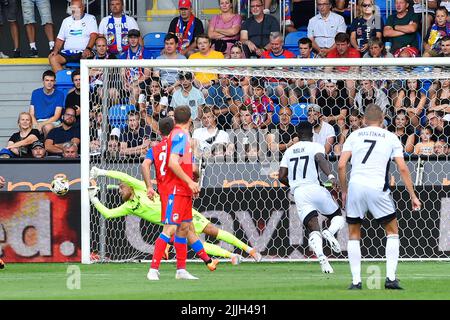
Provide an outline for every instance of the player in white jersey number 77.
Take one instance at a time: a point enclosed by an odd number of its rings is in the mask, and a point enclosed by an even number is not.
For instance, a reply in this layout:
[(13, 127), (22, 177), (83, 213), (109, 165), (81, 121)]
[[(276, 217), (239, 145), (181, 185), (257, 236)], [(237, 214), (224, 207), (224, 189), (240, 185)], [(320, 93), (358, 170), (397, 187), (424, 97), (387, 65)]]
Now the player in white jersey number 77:
[[(331, 183), (336, 187), (336, 179), (331, 173), (330, 165), (324, 157), (325, 153), (324, 147), (320, 144), (312, 142), (313, 136), (313, 130), (312, 125), (308, 122), (301, 122), (297, 127), (297, 131), (300, 141), (287, 149), (280, 164), (279, 175), (279, 181), (290, 187), (291, 191), (294, 197), (298, 213), (301, 220), (304, 225), (309, 232), (309, 245), (316, 255), (321, 265), (322, 272), (327, 273), (334, 273), (332, 268), (323, 252), (322, 243), (322, 237), (328, 241), (333, 251), (338, 253), (341, 251), (339, 243), (334, 236), (344, 225), (344, 221), (339, 207), (333, 199), (329, 191), (322, 187), (318, 178), (318, 165), (327, 176)], [(318, 213), (324, 215), (331, 220), (329, 228), (320, 232), (320, 228), (318, 220)]]
[[(370, 103), (366, 109), (364, 117), (367, 127), (353, 131), (344, 144), (338, 166), (342, 200), (346, 204), (347, 222), (349, 227), (348, 256), (353, 280), (349, 289), (362, 289), (361, 280), (361, 251), (360, 246), (361, 230), (361, 224), (366, 212), (370, 211), (372, 215), (384, 228), (387, 234), (386, 249), (386, 274), (385, 289), (401, 289), (396, 276), (396, 271), (399, 255), (399, 245), (398, 226), (395, 207), (390, 194), (389, 185), (389, 166), (392, 158), (395, 162), (410, 196), (413, 210), (420, 210), (421, 204), (414, 191), (409, 170), (405, 162), (401, 143), (397, 136), (381, 127), (384, 116), (379, 106)], [(349, 183), (347, 189), (346, 166), (351, 157), (352, 164)]]

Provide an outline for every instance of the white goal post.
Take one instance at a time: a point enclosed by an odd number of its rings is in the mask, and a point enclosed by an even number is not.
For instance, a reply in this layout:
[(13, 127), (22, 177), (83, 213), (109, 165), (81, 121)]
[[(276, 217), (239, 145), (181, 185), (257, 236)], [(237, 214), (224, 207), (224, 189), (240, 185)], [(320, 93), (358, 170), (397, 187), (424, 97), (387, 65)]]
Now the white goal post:
[[(274, 114), (286, 104), (291, 106), (294, 98), (299, 101), (297, 105), (308, 108), (312, 100), (321, 107), (322, 92), (326, 92), (326, 83), (342, 85), (336, 98), (350, 99), (349, 111), (355, 107), (356, 96), (351, 94), (348, 87), (353, 85), (356, 94), (360, 93), (363, 81), (371, 81), (376, 89), (383, 92), (389, 102), (390, 115), (386, 119), (387, 124), (393, 124), (393, 118), (398, 111), (394, 104), (400, 91), (408, 92), (407, 80), (414, 79), (428, 87), (423, 90), (427, 100), (425, 110), (430, 106), (430, 89), (435, 94), (440, 80), (450, 80), (450, 58), (375, 58), (371, 59), (277, 59), (173, 60), (169, 59), (153, 60), (81, 60), (81, 187), (82, 263), (135, 261), (150, 260), (159, 227), (149, 225), (135, 217), (120, 218), (113, 222), (106, 222), (90, 204), (88, 193), (90, 168), (94, 165), (106, 169), (119, 170), (142, 180), (139, 167), (143, 157), (110, 159), (107, 150), (112, 127), (108, 113), (118, 100), (113, 100), (108, 92), (110, 88), (122, 87), (122, 73), (129, 68), (165, 69), (196, 73), (210, 73), (228, 77), (237, 77), (237, 87), (243, 88), (244, 79), (264, 79), (267, 91), (272, 90), (272, 96), (277, 99), (278, 84), (282, 86)], [(232, 156), (207, 160), (203, 180), (202, 198), (195, 202), (196, 208), (214, 223), (238, 236), (262, 252), (263, 261), (307, 261), (312, 258), (302, 226), (296, 214), (292, 200), (285, 189), (279, 187), (279, 183), (274, 174), (278, 169), (278, 157), (270, 149), (258, 150), (256, 161), (240, 160), (240, 152), (247, 152), (237, 146), (242, 142), (237, 139)], [(432, 156), (408, 157), (408, 164), (424, 207), (420, 212), (411, 212), (406, 193), (397, 173), (392, 170), (391, 183), (394, 199), (398, 207), (401, 243), (400, 260), (450, 260), (450, 157)], [(375, 260), (384, 258), (384, 236), (381, 227), (369, 218), (365, 223), (362, 243), (363, 259)], [(117, 192), (105, 186), (118, 182), (107, 179), (101, 179), (101, 200), (109, 208), (120, 205)], [(101, 70), (105, 76), (101, 85), (102, 93), (94, 105), (92, 98), (93, 86), (89, 71), (95, 68)], [(92, 120), (98, 113), (102, 113), (102, 122), (99, 126), (98, 147), (94, 152), (91, 144)], [(324, 252), (337, 261), (346, 258), (346, 232), (342, 231), (338, 238), (344, 250), (342, 254), (333, 254), (326, 247)], [(305, 79), (303, 83), (309, 95), (303, 96), (304, 91), (297, 95), (298, 79)], [(426, 126), (423, 110), (416, 129)], [(248, 94), (245, 90), (242, 96), (236, 99), (239, 108)], [(125, 105), (135, 105), (139, 113), (138, 101), (119, 103)], [(335, 157), (331, 157), (334, 173), (336, 169)], [(236, 250), (227, 244), (223, 244), (228, 251)], [(336, 122), (336, 133), (349, 124), (339, 127)], [(260, 140), (266, 143), (267, 130)], [(207, 90), (203, 90), (205, 97), (211, 93)], [(304, 120), (305, 113), (297, 119)], [(238, 113), (232, 120), (240, 119)], [(331, 152), (338, 143), (338, 136)], [(219, 81), (218, 90), (223, 90)], [(263, 158), (258, 158), (263, 151)]]

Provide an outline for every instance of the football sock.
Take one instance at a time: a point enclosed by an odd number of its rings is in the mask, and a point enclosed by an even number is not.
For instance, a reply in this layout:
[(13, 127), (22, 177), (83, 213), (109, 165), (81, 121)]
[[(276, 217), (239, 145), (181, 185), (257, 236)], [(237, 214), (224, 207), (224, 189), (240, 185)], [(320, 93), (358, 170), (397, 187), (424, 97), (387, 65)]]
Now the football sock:
[(153, 257), (152, 256), (151, 268), (153, 269), (157, 269), (158, 271), (160, 264), (161, 260), (165, 252), (166, 247), (169, 240), (168, 236), (162, 233), (161, 233), (155, 243)]
[(220, 257), (229, 258), (232, 256), (232, 253), (224, 249), (219, 246), (210, 243), (204, 242), (203, 245), (205, 250), (209, 255), (214, 256)]
[(323, 256), (323, 249), (322, 236), (320, 232), (318, 231), (312, 231), (309, 236), (309, 240), (308, 241), (309, 245), (314, 252), (317, 257)]
[(194, 251), (198, 257), (202, 259), (205, 263), (207, 263), (211, 262), (211, 259), (206, 252), (202, 243), (200, 240), (197, 240), (196, 242), (190, 245), (190, 246)]
[(344, 227), (344, 218), (341, 216), (336, 216), (331, 219), (330, 227), (328, 229), (332, 235), (334, 235), (340, 230)]
[(247, 245), (230, 233), (226, 231), (219, 229), (217, 237), (218, 240), (221, 240), (233, 245), (234, 246), (238, 248), (243, 250), (248, 253), (253, 249)]
[(177, 270), (186, 268), (187, 250), (187, 240), (188, 239), (175, 236), (174, 242), (174, 246), (176, 251), (177, 269)]
[(30, 44), (30, 49), (34, 49), (37, 50), (36, 44), (37, 43), (33, 42), (31, 43)]
[(395, 280), (396, 276), (395, 277), (398, 262), (399, 254), (399, 238), (398, 234), (392, 234), (387, 236), (386, 247), (386, 276), (391, 281)]
[(362, 281), (361, 280), (361, 256), (360, 241), (358, 240), (349, 240), (348, 243), (347, 247), (348, 253), (348, 257), (353, 280), (353, 284), (357, 284)]

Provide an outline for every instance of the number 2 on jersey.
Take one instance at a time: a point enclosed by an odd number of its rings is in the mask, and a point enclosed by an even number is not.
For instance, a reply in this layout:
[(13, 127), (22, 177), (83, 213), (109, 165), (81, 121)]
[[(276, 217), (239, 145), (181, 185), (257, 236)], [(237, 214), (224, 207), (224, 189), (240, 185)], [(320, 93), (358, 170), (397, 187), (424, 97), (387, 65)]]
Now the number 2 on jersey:
[(164, 151), (159, 154), (159, 160), (161, 161), (160, 172), (161, 176), (165, 176), (166, 172), (167, 153), (168, 152)]
[(364, 143), (370, 143), (371, 145), (368, 150), (363, 160), (362, 159), (362, 164), (365, 164), (373, 150), (376, 144), (376, 140), (364, 140)]
[(293, 180), (296, 180), (297, 175), (297, 171), (298, 163), (300, 160), (304, 160), (303, 177), (301, 178), (305, 179), (306, 178), (307, 168), (309, 160), (309, 156), (303, 156), (301, 157), (289, 159), (291, 160), (289, 161), (294, 162), (293, 175)]

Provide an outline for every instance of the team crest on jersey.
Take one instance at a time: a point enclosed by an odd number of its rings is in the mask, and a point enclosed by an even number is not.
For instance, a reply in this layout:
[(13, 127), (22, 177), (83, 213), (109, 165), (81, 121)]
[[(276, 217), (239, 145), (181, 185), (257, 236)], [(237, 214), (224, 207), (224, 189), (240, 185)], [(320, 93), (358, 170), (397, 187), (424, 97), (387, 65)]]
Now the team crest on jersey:
[(179, 217), (179, 215), (180, 214), (177, 213), (173, 214), (173, 220), (174, 222), (178, 221)]

